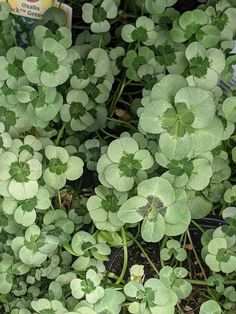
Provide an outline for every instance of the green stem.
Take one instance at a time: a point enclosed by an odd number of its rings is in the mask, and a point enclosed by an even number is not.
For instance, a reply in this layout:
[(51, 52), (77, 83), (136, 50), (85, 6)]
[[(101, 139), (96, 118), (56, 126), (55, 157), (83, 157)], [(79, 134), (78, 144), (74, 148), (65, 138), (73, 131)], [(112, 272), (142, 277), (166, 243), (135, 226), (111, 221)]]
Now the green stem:
[[(203, 274), (205, 281), (207, 278), (205, 271), (203, 267), (196, 251), (194, 247), (194, 244), (193, 244), (189, 230), (187, 230), (187, 233), (188, 237), (193, 249), (193, 252), (197, 261), (198, 264)], [(213, 294), (212, 293), (210, 287), (209, 289), (209, 285), (207, 288), (209, 295), (213, 298), (211, 299), (215, 299)]]
[[(118, 280), (119, 277), (113, 273), (111, 272), (107, 272), (107, 277), (113, 279)], [(124, 284), (127, 282), (124, 280), (123, 280), (120, 282)]]
[(127, 244), (126, 233), (124, 227), (121, 228), (121, 233), (123, 245), (124, 257), (123, 265), (121, 273), (119, 277), (116, 281), (115, 284), (117, 285), (121, 283), (125, 275), (127, 269), (128, 261), (128, 251)]
[(177, 303), (176, 305), (178, 309), (178, 312), (181, 313), (182, 313), (182, 311), (181, 306)]
[(96, 134), (99, 140), (102, 141), (102, 137), (100, 135), (98, 131), (96, 131)]
[(116, 107), (116, 105), (119, 99), (122, 94), (124, 88), (126, 84), (126, 73), (124, 70), (122, 77), (122, 78), (116, 91), (112, 100), (111, 107), (110, 105), (109, 112), (109, 117), (112, 117), (115, 109)]
[(209, 286), (210, 285), (206, 282), (208, 281), (198, 280), (194, 280), (186, 279), (186, 282), (187, 280), (190, 284), (195, 285)]
[(61, 197), (60, 190), (58, 190), (58, 199), (60, 210), (62, 208)]
[(129, 109), (130, 107), (130, 103), (129, 102), (124, 100), (120, 98), (119, 101), (119, 102), (125, 104)]
[(196, 221), (192, 220), (191, 219), (192, 224), (194, 224), (197, 228), (198, 229), (203, 233), (205, 232), (203, 229)]
[(103, 43), (104, 35), (104, 33), (100, 33), (99, 37), (100, 35), (99, 44), (99, 48), (101, 48)]
[(207, 277), (205, 273), (204, 269), (201, 263), (197, 253), (194, 247), (194, 244), (193, 244), (189, 230), (187, 230), (187, 233), (188, 237), (193, 249), (193, 252), (197, 261), (202, 272), (205, 279), (207, 279)]
[(55, 142), (55, 146), (58, 146), (59, 143), (61, 138), (63, 135), (66, 125), (66, 123), (64, 123), (59, 132), (57, 138)]
[[(160, 251), (164, 248), (168, 239), (168, 236), (164, 236), (163, 240), (162, 241), (161, 248), (160, 246)], [(165, 266), (164, 262), (160, 257), (160, 261), (162, 268)]]
[[(210, 286), (207, 281), (203, 280), (185, 279), (191, 284), (194, 285), (209, 286)], [(236, 284), (236, 280), (230, 280), (232, 281), (228, 280), (230, 281), (225, 281), (224, 284), (227, 285), (234, 285)]]
[(100, 131), (107, 135), (109, 137), (111, 137), (117, 139), (118, 137), (114, 135), (111, 134), (103, 129), (100, 129)]
[(127, 126), (129, 128), (134, 131), (137, 131), (137, 129), (129, 123), (125, 121), (115, 119), (111, 118), (107, 118), (108, 121), (111, 121), (115, 123)]
[(159, 273), (157, 269), (151, 260), (148, 255), (143, 248), (139, 242), (134, 238), (132, 234), (128, 233), (128, 235), (134, 242), (139, 248), (149, 263), (150, 265), (153, 269), (158, 276), (159, 274)]

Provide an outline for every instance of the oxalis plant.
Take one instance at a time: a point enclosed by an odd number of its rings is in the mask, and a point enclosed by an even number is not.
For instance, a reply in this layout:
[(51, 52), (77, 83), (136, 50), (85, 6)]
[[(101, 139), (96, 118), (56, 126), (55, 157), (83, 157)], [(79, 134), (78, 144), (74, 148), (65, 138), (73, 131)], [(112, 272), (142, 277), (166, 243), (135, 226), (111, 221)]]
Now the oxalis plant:
[(67, 26), (65, 13), (59, 7), (53, 7), (46, 11), (43, 20), (34, 21), (30, 30), (19, 15), (12, 15), (8, 1), (0, 4), (0, 313), (21, 314), (114, 314), (122, 313), (145, 314), (180, 314), (189, 313), (212, 314), (236, 314), (236, 187), (235, 183), (236, 145), (235, 127), (236, 119), (236, 93), (233, 66), (236, 62), (234, 51), (236, 32), (236, 0), (181, 1), (173, 0), (137, 0), (129, 1), (111, 0), (67, 1), (74, 10), (72, 31)]

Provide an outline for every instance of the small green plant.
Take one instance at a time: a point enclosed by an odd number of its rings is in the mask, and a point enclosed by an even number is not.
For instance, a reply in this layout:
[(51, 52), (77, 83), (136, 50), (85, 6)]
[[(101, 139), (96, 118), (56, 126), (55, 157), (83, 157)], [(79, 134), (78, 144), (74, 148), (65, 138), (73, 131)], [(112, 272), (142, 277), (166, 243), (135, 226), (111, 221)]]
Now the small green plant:
[(182, 314), (187, 312), (205, 314), (232, 314), (236, 312), (236, 187), (235, 183), (236, 141), (235, 131), (236, 115), (236, 91), (234, 78), (236, 25), (236, 4), (235, 0), (201, 1), (194, 9), (192, 1), (169, 0), (122, 1), (116, 0), (67, 1), (75, 9), (72, 30), (67, 27), (66, 16), (61, 4), (46, 11), (42, 20), (33, 20), (29, 31), (22, 16), (12, 14), (8, 2), (0, 3), (0, 313), (13, 314), (114, 314), (122, 313), (145, 314)]

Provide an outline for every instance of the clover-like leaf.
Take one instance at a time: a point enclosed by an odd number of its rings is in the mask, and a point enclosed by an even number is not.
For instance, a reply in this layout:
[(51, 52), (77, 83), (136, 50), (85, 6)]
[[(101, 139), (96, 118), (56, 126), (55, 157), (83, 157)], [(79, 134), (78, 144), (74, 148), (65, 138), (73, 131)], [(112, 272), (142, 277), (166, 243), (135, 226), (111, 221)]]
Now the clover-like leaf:
[(48, 28), (42, 25), (38, 25), (40, 26), (36, 26), (34, 30), (35, 42), (36, 46), (41, 49), (43, 48), (43, 43), (45, 38), (52, 38), (62, 45), (67, 49), (70, 48), (70, 47), (72, 43), (72, 35), (70, 30), (66, 27), (62, 27), (58, 28), (55, 32), (52, 31)]
[(137, 188), (138, 195), (130, 198), (120, 207), (118, 214), (118, 218), (126, 223), (136, 223), (143, 220), (141, 231), (142, 236), (145, 241), (152, 242), (159, 242), (165, 234), (170, 235), (175, 235), (180, 234), (186, 229), (190, 219), (190, 213), (186, 203), (187, 199), (184, 190), (174, 190), (173, 186), (165, 178), (155, 177), (154, 178), (142, 181)]
[[(93, 104), (90, 102), (89, 104), (89, 99), (87, 95), (84, 91), (76, 90), (72, 90), (68, 93), (67, 98), (67, 104), (64, 104), (61, 109), (60, 113), (61, 115), (62, 121), (67, 122), (69, 122), (71, 127), (73, 131), (81, 131), (85, 130), (89, 127), (94, 123), (94, 119), (90, 112), (89, 112), (92, 108), (93, 110)], [(79, 103), (78, 101), (79, 98)]]
[(109, 188), (111, 187), (115, 188), (118, 192), (125, 192), (130, 190), (133, 186), (136, 178), (137, 178), (146, 170), (152, 167), (153, 163), (153, 159), (149, 151), (144, 149), (140, 150), (137, 142), (133, 138), (129, 137), (122, 137), (111, 142), (111, 143), (108, 147), (107, 154), (104, 154), (99, 160), (97, 166), (97, 170), (99, 174), (99, 179), (102, 184)]
[(230, 273), (234, 271), (235, 271), (236, 265), (236, 258), (233, 253), (228, 249), (226, 240), (223, 238), (213, 238), (209, 243), (207, 247), (208, 251), (208, 254), (207, 254), (205, 259), (206, 263), (213, 271), (217, 272), (221, 271), (225, 273)]
[(117, 213), (121, 205), (127, 200), (128, 196), (126, 192), (118, 192), (115, 190), (110, 190), (106, 187), (99, 185), (95, 190), (96, 195), (92, 196), (88, 199), (87, 206), (89, 213), (97, 228), (101, 230), (114, 231), (118, 231), (123, 224), (118, 218)]
[(165, 285), (165, 286), (170, 288), (175, 292), (179, 299), (184, 299), (189, 296), (192, 290), (192, 288), (191, 284), (184, 279), (187, 276), (188, 272), (185, 268), (179, 267), (173, 268), (169, 266), (166, 266), (161, 269), (160, 274), (160, 279)]
[(57, 147), (50, 145), (45, 148), (45, 154), (49, 161), (49, 167), (43, 171), (43, 177), (46, 183), (50, 186), (56, 189), (61, 189), (65, 184), (67, 180), (76, 180), (82, 175), (83, 171), (83, 161), (78, 157), (74, 156), (70, 156), (65, 149), (61, 147)]
[(86, 277), (84, 280), (78, 279), (73, 279), (70, 284), (71, 290), (72, 290), (72, 294), (76, 299), (80, 299), (84, 297), (84, 295), (86, 299), (89, 303), (94, 304), (100, 299), (104, 296), (104, 290), (103, 288), (99, 286), (101, 281), (101, 279), (100, 275), (96, 273), (93, 269), (89, 269), (86, 273)]
[(183, 261), (187, 258), (187, 254), (185, 250), (186, 249), (181, 248), (180, 243), (176, 240), (169, 240), (166, 245), (166, 248), (163, 248), (160, 252), (160, 257), (165, 261), (169, 260), (172, 256), (177, 260), (179, 261)]
[(209, 300), (205, 302), (201, 305), (200, 310), (200, 314), (221, 314), (222, 312), (220, 305), (214, 300)]
[(42, 128), (46, 127), (51, 120), (54, 119), (57, 114), (60, 110), (63, 104), (63, 98), (61, 94), (57, 92), (56, 88), (53, 87), (51, 88), (39, 86), (35, 89), (29, 86), (21, 86), (18, 90), (17, 94), (17, 98), (22, 104), (27, 103), (27, 113), (32, 124), (36, 127), (42, 127)]
[(36, 313), (52, 313), (63, 313), (61, 314), (67, 313), (67, 311), (66, 309), (60, 301), (56, 300), (49, 301), (49, 300), (45, 298), (42, 298), (31, 302), (31, 306)]
[(12, 152), (4, 152), (0, 157), (0, 169), (1, 181), (5, 188), (1, 192), (2, 195), (7, 197), (11, 196), (17, 200), (23, 200), (27, 199), (32, 198), (37, 194), (38, 190), (38, 180), (42, 174), (42, 166), (40, 162), (36, 159), (29, 158), (25, 160), (21, 161), (20, 155), (18, 156)]
[(150, 19), (144, 16), (140, 16), (136, 21), (136, 26), (134, 26), (130, 24), (125, 25), (122, 29), (122, 33), (121, 33), (123, 40), (130, 43), (136, 41), (142, 42), (144, 45), (149, 46), (153, 45), (157, 38), (157, 34), (155, 30), (154, 29), (154, 22)]
[(118, 13), (118, 9), (115, 1), (111, 0), (103, 0), (99, 5), (95, 6), (93, 4), (87, 3), (83, 4), (82, 9), (82, 17), (84, 21), (85, 22), (91, 24), (91, 28), (92, 32), (97, 33), (104, 33), (109, 31), (110, 29), (110, 25), (107, 19), (114, 19)]
[(33, 56), (27, 57), (23, 63), (23, 69), (27, 76), (28, 80), (32, 83), (40, 84), (40, 83), (46, 87), (55, 87), (64, 83), (65, 83), (69, 76), (69, 72), (67, 67), (63, 64), (65, 63), (67, 58), (67, 52), (65, 48), (53, 38), (46, 38), (43, 43), (42, 52), (39, 57)]

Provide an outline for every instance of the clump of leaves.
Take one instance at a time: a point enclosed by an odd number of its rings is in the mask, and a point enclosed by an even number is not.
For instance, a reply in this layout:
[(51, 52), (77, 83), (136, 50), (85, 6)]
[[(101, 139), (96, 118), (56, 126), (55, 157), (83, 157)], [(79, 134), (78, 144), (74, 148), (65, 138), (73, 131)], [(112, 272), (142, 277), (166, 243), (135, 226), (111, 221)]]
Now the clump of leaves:
[[(193, 10), (180, 13), (173, 6), (177, 0), (147, 0), (143, 1), (93, 0), (80, 4), (73, 0), (75, 18), (72, 32), (67, 26), (66, 15), (60, 6), (50, 8), (41, 20), (30, 22), (30, 33), (25, 26), (28, 19), (12, 14), (9, 3), (0, 3), (0, 313), (13, 314), (87, 314), (150, 313), (171, 314), (183, 311), (182, 307), (197, 291), (199, 295), (199, 314), (234, 313), (236, 304), (235, 280), (236, 266), (236, 190), (234, 165), (236, 161), (235, 134), (236, 111), (233, 66), (236, 61), (234, 50), (236, 5), (234, 0), (206, 1)], [(208, 214), (221, 215), (224, 221), (213, 229), (202, 226), (197, 219), (204, 219)], [(135, 244), (145, 260), (144, 265), (135, 264), (130, 269), (130, 277), (126, 276), (129, 260), (137, 257)], [(111, 260), (116, 260), (116, 249), (119, 255), (123, 250), (123, 265), (118, 269), (110, 269)], [(202, 233), (200, 259), (198, 244), (192, 234), (193, 226)], [(147, 245), (155, 246), (155, 251), (148, 255)], [(193, 265), (190, 260), (193, 255), (196, 260)], [(75, 16), (81, 12), (82, 19)]]

